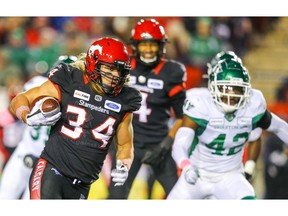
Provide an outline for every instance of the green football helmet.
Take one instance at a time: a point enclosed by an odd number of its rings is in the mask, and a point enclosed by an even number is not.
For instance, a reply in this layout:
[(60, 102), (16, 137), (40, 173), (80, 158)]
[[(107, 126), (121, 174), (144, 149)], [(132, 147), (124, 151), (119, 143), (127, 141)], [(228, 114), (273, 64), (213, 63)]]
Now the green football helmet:
[(64, 63), (69, 64), (75, 62), (78, 58), (76, 56), (72, 55), (62, 55), (60, 56), (59, 56), (57, 61), (56, 61), (55, 65), (57, 65), (61, 63)]
[(221, 60), (213, 67), (212, 71), (209, 76), (208, 87), (212, 95), (213, 100), (220, 108), (224, 113), (231, 113), (245, 106), (249, 98), (250, 88), (251, 90), (250, 77), (248, 71), (241, 63), (234, 59), (226, 60)]
[(232, 51), (222, 51), (218, 53), (211, 59), (212, 60), (208, 63), (207, 64), (208, 69), (207, 71), (209, 77), (209, 75), (212, 71), (213, 68), (219, 61), (224, 60), (228, 60), (232, 59), (242, 64), (242, 60)]

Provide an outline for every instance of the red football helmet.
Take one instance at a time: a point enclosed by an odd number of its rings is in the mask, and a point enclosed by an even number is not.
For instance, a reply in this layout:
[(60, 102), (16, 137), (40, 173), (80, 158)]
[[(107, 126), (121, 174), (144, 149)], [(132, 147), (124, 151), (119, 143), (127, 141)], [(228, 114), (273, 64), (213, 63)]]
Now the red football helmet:
[[(87, 73), (90, 79), (95, 82), (101, 86), (105, 93), (117, 95), (121, 90), (126, 80), (131, 68), (128, 51), (126, 46), (123, 43), (116, 39), (107, 37), (105, 37), (97, 40), (91, 45), (87, 52), (86, 61), (85, 63), (86, 67)], [(113, 83), (117, 83), (114, 87), (103, 84), (102, 81), (101, 76), (108, 76), (104, 72), (100, 70), (101, 64), (109, 65), (111, 67), (115, 67), (120, 71), (120, 76), (114, 76), (108, 77), (113, 80)]]
[[(167, 37), (163, 26), (159, 24), (159, 22), (154, 19), (141, 19), (132, 30), (132, 34), (131, 41), (132, 47), (136, 54), (137, 59), (141, 61), (143, 63), (147, 65), (158, 63), (160, 59), (165, 53), (165, 47), (164, 47), (167, 41)], [(138, 43), (144, 41), (156, 41), (159, 45), (159, 50), (157, 54), (157, 58), (154, 62), (150, 62), (148, 63), (140, 59), (140, 53), (138, 49)]]

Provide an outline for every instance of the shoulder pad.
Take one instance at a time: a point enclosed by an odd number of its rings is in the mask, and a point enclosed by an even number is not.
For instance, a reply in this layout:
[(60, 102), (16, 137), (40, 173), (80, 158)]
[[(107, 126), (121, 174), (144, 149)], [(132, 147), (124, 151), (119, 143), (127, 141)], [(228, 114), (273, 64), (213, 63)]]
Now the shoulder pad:
[(139, 110), (141, 106), (142, 97), (140, 92), (136, 89), (132, 87), (127, 86), (125, 85), (122, 90), (121, 93), (124, 93), (123, 98), (125, 98), (125, 105), (124, 103), (125, 110), (133, 112)]
[(209, 99), (211, 97), (210, 93), (207, 88), (194, 88), (189, 90), (186, 93), (186, 98), (184, 103), (183, 110), (184, 114), (188, 115), (188, 116), (196, 118), (205, 119), (208, 117), (208, 108), (213, 101)]
[(257, 115), (265, 112), (267, 108), (266, 101), (264, 97), (262, 92), (260, 90), (252, 89), (250, 93), (250, 96), (248, 104), (249, 110), (255, 115)]

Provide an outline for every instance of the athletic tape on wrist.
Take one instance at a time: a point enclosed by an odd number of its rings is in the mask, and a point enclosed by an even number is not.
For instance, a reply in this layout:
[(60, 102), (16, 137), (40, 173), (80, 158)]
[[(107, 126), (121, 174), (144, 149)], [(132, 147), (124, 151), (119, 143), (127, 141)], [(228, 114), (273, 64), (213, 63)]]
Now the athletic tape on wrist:
[(26, 111), (30, 112), (30, 110), (28, 106), (21, 106), (17, 108), (16, 113), (17, 118), (23, 121), (24, 122), (22, 118), (22, 115), (24, 111)]

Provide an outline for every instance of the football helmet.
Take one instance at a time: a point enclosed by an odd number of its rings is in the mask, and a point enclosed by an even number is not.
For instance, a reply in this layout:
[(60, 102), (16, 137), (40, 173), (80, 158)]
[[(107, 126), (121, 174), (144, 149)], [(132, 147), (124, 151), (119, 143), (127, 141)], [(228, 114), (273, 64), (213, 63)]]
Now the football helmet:
[(76, 56), (72, 55), (60, 55), (57, 60), (54, 64), (54, 66), (59, 65), (57, 64), (64, 63), (69, 64), (75, 62), (78, 58)]
[(212, 71), (213, 67), (221, 60), (225, 60), (234, 59), (234, 61), (236, 61), (242, 64), (242, 60), (232, 51), (222, 51), (218, 53), (217, 53), (211, 60), (208, 64), (207, 62), (208, 72), (207, 70), (208, 75), (209, 77), (209, 75)]
[(77, 59), (77, 57), (73, 55), (62, 55), (58, 57), (58, 61), (61, 62), (68, 64), (71, 63), (75, 62)]
[(212, 95), (213, 100), (224, 113), (231, 113), (245, 106), (249, 98), (250, 88), (251, 90), (250, 77), (248, 71), (241, 63), (236, 61), (233, 59), (227, 60), (221, 60), (213, 67), (212, 71), (209, 76), (208, 88)]
[[(137, 60), (138, 60), (144, 64), (149, 66), (152, 65), (157, 64), (161, 58), (165, 53), (165, 45), (167, 41), (167, 37), (164, 29), (162, 25), (158, 24), (160, 23), (154, 19), (141, 19), (132, 30), (132, 34), (130, 41), (131, 46), (132, 44), (132, 48), (136, 55)], [(144, 42), (145, 41), (153, 41), (158, 43), (159, 47), (156, 57), (152, 60), (141, 57), (141, 53), (139, 52), (138, 45), (140, 42)]]
[[(108, 37), (104, 37), (97, 40), (91, 45), (87, 52), (85, 63), (87, 74), (90, 80), (100, 85), (105, 93), (110, 94), (117, 95), (121, 91), (123, 86), (126, 81), (130, 71), (131, 67), (127, 47), (123, 43), (116, 39)], [(119, 76), (114, 76), (105, 72), (100, 70), (101, 64), (105, 64), (112, 68), (116, 68), (119, 72)], [(111, 85), (107, 85), (102, 82), (101, 76), (105, 76), (111, 80)]]

